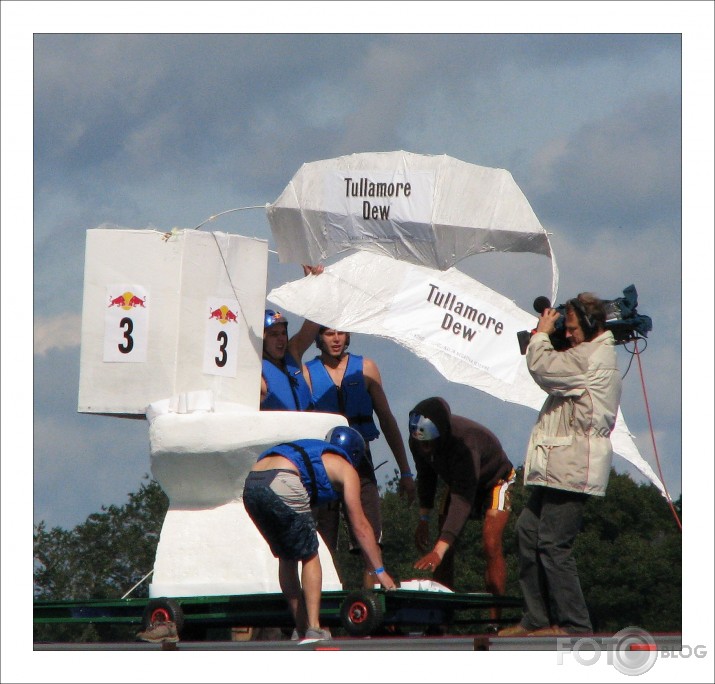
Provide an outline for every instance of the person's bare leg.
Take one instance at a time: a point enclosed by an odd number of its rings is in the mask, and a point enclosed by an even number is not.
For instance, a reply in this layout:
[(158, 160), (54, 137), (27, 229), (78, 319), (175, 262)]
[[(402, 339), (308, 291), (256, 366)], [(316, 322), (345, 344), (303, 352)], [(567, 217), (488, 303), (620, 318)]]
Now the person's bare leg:
[(300, 583), (298, 572), (298, 562), (279, 559), (279, 583), (282, 591), (287, 601), (295, 622), (296, 628), (300, 634), (304, 634), (307, 628), (307, 621), (306, 610)]
[(301, 578), (306, 616), (306, 628), (320, 628), (320, 610), (322, 586), (322, 567), (320, 561), (319, 555), (315, 554), (311, 559), (302, 561), (302, 569)]
[[(486, 590), (495, 595), (501, 595), (505, 594), (507, 573), (506, 562), (504, 558), (502, 544), (503, 531), (509, 519), (509, 511), (487, 510), (485, 516), (483, 524), (483, 547), (486, 560), (485, 582)], [(489, 616), (496, 621), (501, 617), (501, 608), (491, 607)]]

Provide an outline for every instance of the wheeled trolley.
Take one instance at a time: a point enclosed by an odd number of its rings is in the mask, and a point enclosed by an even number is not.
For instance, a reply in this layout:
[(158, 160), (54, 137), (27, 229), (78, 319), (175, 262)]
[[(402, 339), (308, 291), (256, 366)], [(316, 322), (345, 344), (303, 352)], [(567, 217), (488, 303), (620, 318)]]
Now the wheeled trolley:
[[(245, 626), (258, 627), (275, 627), (293, 630), (293, 621), (282, 593), (239, 595), (48, 601), (34, 601), (34, 623), (63, 623), (128, 624), (147, 629), (153, 622), (174, 621), (180, 635), (185, 631), (197, 636), (209, 628)], [(393, 591), (360, 589), (353, 591), (323, 591), (321, 603), (321, 624), (330, 627), (343, 627), (351, 637), (369, 636), (380, 631), (405, 627), (423, 630), (435, 625), (478, 624), (491, 622), (483, 613), (493, 607), (508, 609), (522, 608), (521, 598), (479, 593), (459, 593), (401, 589)]]

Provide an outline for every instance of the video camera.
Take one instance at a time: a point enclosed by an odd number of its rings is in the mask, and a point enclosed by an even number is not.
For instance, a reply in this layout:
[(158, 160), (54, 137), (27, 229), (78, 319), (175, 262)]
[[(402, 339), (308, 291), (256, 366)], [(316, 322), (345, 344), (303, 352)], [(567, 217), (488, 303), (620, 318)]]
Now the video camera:
[[(606, 318), (605, 329), (612, 332), (617, 344), (624, 344), (639, 337), (647, 338), (647, 333), (652, 330), (652, 321), (649, 316), (637, 314), (637, 292), (633, 284), (623, 290), (623, 297), (610, 300), (603, 300), (606, 310)], [(561, 351), (571, 347), (565, 336), (565, 325), (566, 305), (562, 304), (553, 308), (561, 314), (555, 325), (555, 331), (549, 336), (555, 350)], [(521, 354), (525, 355), (530, 339), (536, 330), (528, 331), (517, 331), (517, 336)], [(543, 295), (535, 299), (533, 305), (535, 311), (541, 315), (545, 309), (551, 307), (550, 300)]]

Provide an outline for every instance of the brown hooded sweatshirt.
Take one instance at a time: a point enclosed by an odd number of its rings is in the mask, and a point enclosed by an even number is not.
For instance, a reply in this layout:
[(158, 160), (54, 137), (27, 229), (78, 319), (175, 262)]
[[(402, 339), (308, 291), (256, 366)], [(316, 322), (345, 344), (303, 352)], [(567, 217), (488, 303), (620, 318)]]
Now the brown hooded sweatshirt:
[(414, 449), (415, 441), (411, 437), (408, 442), (417, 470), (417, 487), (420, 507), (433, 509), (439, 477), (445, 482), (450, 490), (450, 504), (439, 537), (452, 546), (470, 515), (481, 513), (475, 509), (481, 505), (482, 499), (498, 482), (508, 476), (513, 467), (506, 455), (498, 438), (487, 428), (467, 418), (452, 414), (448, 404), (442, 397), (431, 397), (418, 403), (411, 411), (429, 418), (439, 430), (440, 436), (431, 458), (424, 457)]

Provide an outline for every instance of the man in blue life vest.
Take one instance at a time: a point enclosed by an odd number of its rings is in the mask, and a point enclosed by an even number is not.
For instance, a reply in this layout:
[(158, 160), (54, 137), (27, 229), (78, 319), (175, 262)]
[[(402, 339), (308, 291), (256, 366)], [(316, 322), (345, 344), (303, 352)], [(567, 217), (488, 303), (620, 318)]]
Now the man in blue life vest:
[(345, 426), (337, 426), (329, 431), (324, 440), (303, 439), (277, 445), (261, 453), (246, 480), (242, 499), (247, 512), (279, 562), (279, 583), (295, 621), (298, 636), (305, 642), (330, 639), (330, 631), (320, 628), (320, 608), (322, 588), (322, 569), (318, 552), (319, 543), (312, 507), (321, 507), (334, 500), (342, 500), (359, 545), (370, 566), (373, 580), (379, 581), (385, 589), (396, 589), (395, 581), (385, 572), (380, 549), (360, 503), (360, 481), (355, 469), (365, 457), (365, 442), (357, 431)]
[[(298, 411), (313, 410), (313, 405), (310, 387), (306, 380), (302, 363), (302, 356), (312, 343), (318, 326), (310, 321), (305, 321), (298, 332), (292, 338), (288, 337), (288, 321), (281, 312), (266, 308), (264, 322), (262, 371), (260, 397), (260, 410)], [(310, 274), (317, 275), (323, 272), (323, 266), (309, 266), (303, 265), (305, 276)]]
[[(379, 492), (368, 442), (378, 437), (380, 433), (373, 419), (373, 412), (377, 415), (380, 427), (398, 465), (401, 474), (399, 485), (400, 494), (407, 497), (408, 504), (415, 500), (416, 488), (397, 422), (391, 410), (383, 388), (380, 372), (375, 361), (346, 352), (350, 342), (349, 333), (321, 326), (315, 339), (320, 355), (305, 364), (312, 389), (315, 410), (343, 415), (347, 418), (349, 425), (362, 435), (367, 445), (365, 458), (357, 468), (360, 478), (362, 507), (371, 525), (378, 545), (382, 540), (382, 527)], [(340, 516), (339, 503), (317, 511), (318, 530), (333, 555), (337, 548)], [(359, 553), (360, 549), (347, 515), (346, 519), (351, 553)], [(365, 558), (364, 587), (369, 588), (374, 584), (370, 562)]]

